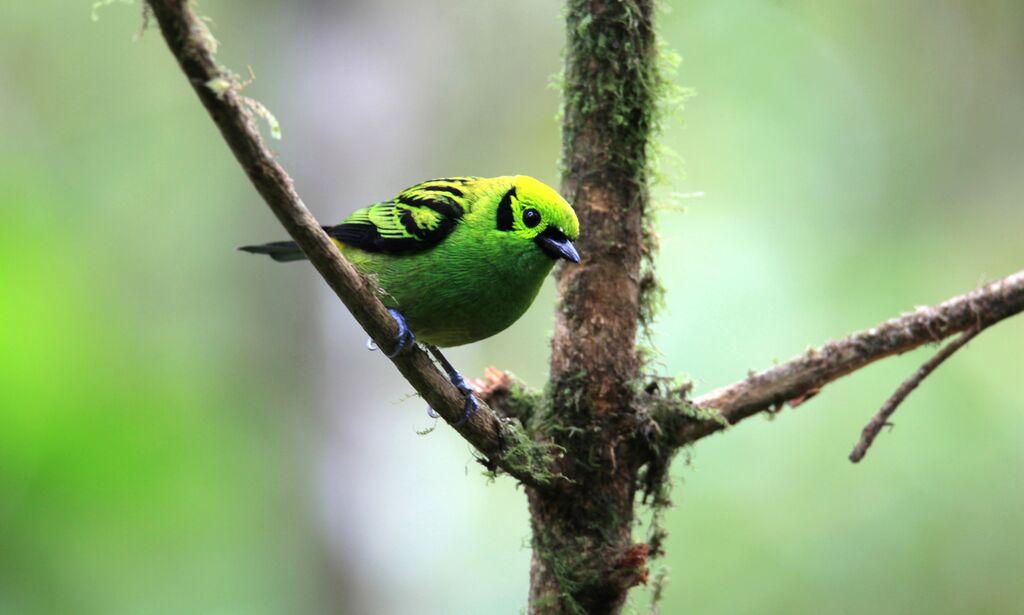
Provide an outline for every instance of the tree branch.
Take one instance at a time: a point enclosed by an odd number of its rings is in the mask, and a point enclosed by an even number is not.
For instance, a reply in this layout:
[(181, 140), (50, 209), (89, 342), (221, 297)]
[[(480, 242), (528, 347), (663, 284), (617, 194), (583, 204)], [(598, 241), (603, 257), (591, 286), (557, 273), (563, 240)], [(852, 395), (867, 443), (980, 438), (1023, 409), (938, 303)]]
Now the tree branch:
[[(249, 102), (239, 94), (237, 77), (217, 64), (213, 56), (213, 40), (204, 21), (194, 13), (189, 0), (147, 0), (167, 44), (201, 101), (254, 186), (285, 229), (303, 251), (320, 274), (364, 329), (382, 349), (393, 350), (399, 329), (377, 296), (377, 289), (365, 279), (346, 261), (298, 196), (291, 178), (273, 158), (254, 125)], [(464, 397), (437, 369), (425, 352), (415, 347), (392, 359), (401, 374), (430, 405), (492, 464), (531, 486), (546, 481), (547, 472), (506, 456), (509, 450), (522, 450), (522, 433), (500, 419), (484, 405), (465, 423), (457, 426), (464, 413)]]
[(753, 415), (786, 404), (797, 405), (812, 397), (826, 384), (880, 359), (905, 352), (975, 327), (985, 327), (1024, 311), (1024, 270), (932, 307), (923, 307), (870, 329), (853, 334), (839, 341), (829, 342), (787, 362), (751, 375), (744, 380), (702, 395), (691, 402), (698, 408), (717, 410), (723, 421), (684, 418), (672, 426), (672, 442), (678, 445), (693, 442)]
[(944, 347), (906, 379), (887, 401), (883, 405), (864, 428), (860, 438), (849, 456), (850, 461), (854, 463), (861, 461), (883, 427), (889, 424), (888, 420), (895, 411), (911, 392), (940, 365), (982, 331), (984, 327), (979, 325), (963, 333), (952, 342)]

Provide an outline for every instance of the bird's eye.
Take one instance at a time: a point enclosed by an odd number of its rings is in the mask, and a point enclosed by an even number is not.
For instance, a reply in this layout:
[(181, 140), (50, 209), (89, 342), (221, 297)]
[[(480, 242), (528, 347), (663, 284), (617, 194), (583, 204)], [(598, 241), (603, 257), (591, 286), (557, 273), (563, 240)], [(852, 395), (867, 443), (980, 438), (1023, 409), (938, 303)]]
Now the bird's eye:
[(529, 228), (537, 227), (541, 220), (541, 214), (536, 210), (532, 208), (524, 210), (522, 217), (524, 225)]

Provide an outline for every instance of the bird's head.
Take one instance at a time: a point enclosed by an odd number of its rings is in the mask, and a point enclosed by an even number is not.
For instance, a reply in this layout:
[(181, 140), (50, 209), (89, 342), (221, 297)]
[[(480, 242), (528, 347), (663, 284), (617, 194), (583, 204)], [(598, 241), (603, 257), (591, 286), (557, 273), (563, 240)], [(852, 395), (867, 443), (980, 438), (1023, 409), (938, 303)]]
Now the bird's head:
[(579, 224), (576, 214), (568, 202), (549, 186), (529, 176), (516, 176), (511, 178), (511, 187), (498, 195), (496, 214), (497, 230), (512, 233), (519, 237), (534, 242), (539, 250), (552, 259), (564, 259), (576, 263), (580, 263), (580, 256), (573, 243), (579, 236)]

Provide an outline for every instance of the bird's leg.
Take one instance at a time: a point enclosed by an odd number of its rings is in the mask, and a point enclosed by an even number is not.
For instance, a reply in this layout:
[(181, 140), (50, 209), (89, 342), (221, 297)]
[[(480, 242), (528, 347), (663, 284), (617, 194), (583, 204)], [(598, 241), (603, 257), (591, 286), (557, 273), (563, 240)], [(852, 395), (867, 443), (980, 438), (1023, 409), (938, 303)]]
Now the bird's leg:
[[(391, 353), (386, 355), (389, 358), (394, 358), (406, 349), (415, 345), (415, 336), (409, 328), (403, 315), (397, 310), (388, 307), (388, 311), (396, 322), (399, 328), (399, 332), (396, 339), (396, 347)], [(378, 347), (371, 337), (367, 341), (367, 348), (372, 351), (376, 351)]]
[[(430, 353), (446, 372), (451, 382), (466, 396), (465, 409), (465, 414), (454, 426), (458, 427), (464, 424), (469, 418), (478, 408), (478, 402), (474, 394), (465, 381), (462, 375), (457, 371), (440, 351), (436, 346), (426, 345), (426, 347)], [(434, 416), (432, 409), (427, 410)]]

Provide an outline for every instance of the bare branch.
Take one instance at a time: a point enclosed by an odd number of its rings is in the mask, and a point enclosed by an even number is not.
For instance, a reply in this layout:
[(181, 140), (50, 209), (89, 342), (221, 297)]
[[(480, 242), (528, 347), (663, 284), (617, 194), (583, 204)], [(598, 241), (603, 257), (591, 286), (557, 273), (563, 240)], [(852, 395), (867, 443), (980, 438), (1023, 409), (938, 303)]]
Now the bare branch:
[[(189, 0), (147, 0), (172, 53), (248, 177), (282, 225), (359, 323), (382, 349), (395, 349), (398, 328), (377, 295), (377, 290), (347, 262), (300, 199), (289, 176), (275, 160), (254, 126), (246, 99), (237, 93), (237, 77), (218, 65), (213, 57), (212, 39), (204, 21), (194, 13)], [(464, 397), (436, 368), (428, 356), (418, 348), (412, 348), (391, 360), (417, 392), (451, 425), (492, 463), (526, 484), (543, 483), (531, 469), (505, 459), (505, 452), (521, 438), (484, 405), (467, 422), (457, 426), (464, 413)]]
[(864, 456), (883, 427), (889, 424), (888, 420), (898, 407), (914, 389), (940, 365), (982, 331), (984, 327), (979, 326), (963, 333), (953, 341), (944, 347), (903, 382), (900, 386), (878, 411), (864, 428), (858, 442), (849, 456), (851, 462), (858, 463)]
[(981, 325), (987, 326), (1024, 311), (1024, 270), (932, 307), (923, 307), (870, 329), (853, 334), (839, 341), (829, 342), (787, 362), (754, 374), (743, 380), (707, 393), (695, 399), (692, 404), (700, 408), (717, 410), (725, 421), (690, 419), (679, 421), (675, 427), (673, 441), (679, 444), (692, 442), (765, 410), (781, 407), (785, 403), (803, 403), (827, 384), (880, 359), (905, 352)]

